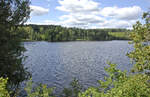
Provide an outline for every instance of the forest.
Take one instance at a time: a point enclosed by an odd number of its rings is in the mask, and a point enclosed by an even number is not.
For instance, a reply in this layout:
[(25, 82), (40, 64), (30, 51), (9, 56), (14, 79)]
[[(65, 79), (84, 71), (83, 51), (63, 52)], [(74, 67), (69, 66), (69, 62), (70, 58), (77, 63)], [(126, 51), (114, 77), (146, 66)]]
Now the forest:
[[(47, 41), (52, 42), (69, 41), (77, 41), (81, 40), (92, 41), (112, 40), (126, 40), (130, 38), (126, 37), (126, 35), (127, 37), (130, 31), (131, 33), (131, 30), (123, 29), (91, 29), (72, 28), (70, 28), (54, 25), (33, 25), (29, 24), (31, 25), (26, 25), (19, 27), (18, 32), (22, 38), (23, 40), (28, 41)], [(122, 35), (121, 37), (117, 35)]]

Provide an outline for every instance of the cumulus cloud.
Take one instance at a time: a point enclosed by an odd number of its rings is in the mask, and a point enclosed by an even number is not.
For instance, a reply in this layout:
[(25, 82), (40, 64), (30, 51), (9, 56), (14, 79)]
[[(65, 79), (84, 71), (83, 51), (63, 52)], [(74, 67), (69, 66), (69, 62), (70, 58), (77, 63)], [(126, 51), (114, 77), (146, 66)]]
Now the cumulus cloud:
[(89, 13), (89, 12), (93, 13), (97, 13), (99, 10), (99, 3), (97, 2), (95, 2), (91, 0), (60, 0), (58, 1), (60, 5), (61, 6), (57, 6), (56, 9), (58, 9), (58, 10), (72, 13)]
[(91, 13), (91, 15), (79, 14), (68, 14), (70, 15), (65, 15), (59, 18), (64, 21), (65, 24), (74, 25), (82, 25), (80, 26), (85, 25), (86, 25), (94, 23), (97, 23), (104, 22), (104, 19), (96, 15), (92, 15)]
[(127, 7), (121, 8), (114, 6), (116, 7), (106, 7), (101, 10), (100, 14), (106, 17), (110, 17), (124, 20), (135, 20), (139, 18), (142, 14), (142, 9), (138, 6)]
[(97, 2), (95, 2), (92, 0), (60, 0), (58, 1), (60, 5), (61, 6), (57, 6), (56, 9), (62, 11), (67, 12), (69, 13), (60, 17), (60, 20), (63, 21), (63, 25), (68, 26), (83, 27), (87, 27), (87, 26), (92, 24), (95, 23), (99, 23), (104, 21), (104, 19), (103, 18), (98, 16), (100, 9), (99, 5), (101, 4)]
[[(65, 12), (64, 15), (63, 15), (59, 17), (59, 21), (46, 20), (41, 23), (37, 23), (39, 24), (43, 24), (50, 25), (48, 24), (61, 25), (67, 27), (71, 27), (90, 28), (131, 28), (132, 26), (136, 21), (142, 14), (142, 9), (138, 6), (123, 7), (121, 8), (116, 6), (112, 7), (106, 7), (102, 8), (100, 3), (93, 0), (58, 0), (59, 6), (55, 6), (57, 10)], [(49, 11), (49, 9), (44, 8), (37, 6), (31, 6), (32, 12), (32, 14), (37, 16), (47, 14)], [(48, 0), (46, 1), (51, 1), (49, 0)]]
[(143, 11), (142, 10), (139, 6), (135, 6), (127, 7), (120, 8), (116, 6), (114, 7), (107, 7), (101, 8), (100, 6), (101, 4), (92, 0), (60, 0), (57, 2), (61, 5), (56, 7), (56, 9), (60, 11), (66, 12), (68, 13), (60, 17), (61, 25), (65, 26), (74, 27), (79, 27), (84, 28), (82, 27), (95, 28), (131, 28), (132, 26), (135, 22), (141, 16)]
[(32, 5), (30, 6), (31, 10), (31, 15), (36, 16), (41, 16), (47, 14), (48, 14), (49, 10), (49, 9), (38, 6), (34, 6)]
[(132, 20), (128, 21), (124, 20), (110, 19), (111, 20), (107, 20), (103, 23), (99, 23), (98, 26), (101, 28), (128, 28), (128, 29), (132, 28), (132, 25), (136, 23), (136, 20)]

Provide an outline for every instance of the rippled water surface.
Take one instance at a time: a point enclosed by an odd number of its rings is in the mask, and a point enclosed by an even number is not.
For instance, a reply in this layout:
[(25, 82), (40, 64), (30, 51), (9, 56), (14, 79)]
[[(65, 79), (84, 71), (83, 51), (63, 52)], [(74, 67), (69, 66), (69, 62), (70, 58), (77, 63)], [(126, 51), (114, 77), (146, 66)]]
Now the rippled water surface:
[(33, 81), (41, 83), (49, 84), (47, 85), (57, 87), (58, 91), (60, 91), (63, 87), (68, 86), (68, 85), (75, 76), (84, 87), (93, 86), (97, 85), (97, 80), (102, 79), (106, 74), (103, 67), (107, 66), (107, 61), (112, 61), (110, 62), (119, 64), (118, 68), (123, 69), (121, 70), (127, 69), (128, 71), (131, 66), (129, 59), (126, 55), (127, 52), (131, 51), (132, 47), (128, 43), (128, 41), (102, 41), (98, 42), (58, 42), (54, 43), (48, 42), (26, 42), (24, 43), (25, 47), (27, 50), (25, 53), (28, 57), (25, 63), (25, 66), (28, 67), (29, 71), (31, 72)]

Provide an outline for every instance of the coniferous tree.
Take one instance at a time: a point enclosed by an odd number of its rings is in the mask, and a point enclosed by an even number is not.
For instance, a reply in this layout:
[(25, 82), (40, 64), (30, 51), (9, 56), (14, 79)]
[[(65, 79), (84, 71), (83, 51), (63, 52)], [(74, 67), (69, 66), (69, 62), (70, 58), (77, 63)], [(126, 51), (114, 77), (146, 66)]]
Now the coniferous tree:
[(30, 2), (29, 0), (0, 0), (0, 77), (8, 78), (9, 79), (8, 82), (9, 89), (15, 89), (18, 87), (19, 83), (23, 81), (29, 77), (29, 74), (24, 67), (22, 61), (23, 63), (24, 58), (23, 53), (25, 50), (22, 43), (21, 42), (20, 35), (18, 35), (17, 31), (16, 31), (19, 25), (20, 25), (27, 21), (28, 17), (29, 19), (30, 10), (29, 6)]

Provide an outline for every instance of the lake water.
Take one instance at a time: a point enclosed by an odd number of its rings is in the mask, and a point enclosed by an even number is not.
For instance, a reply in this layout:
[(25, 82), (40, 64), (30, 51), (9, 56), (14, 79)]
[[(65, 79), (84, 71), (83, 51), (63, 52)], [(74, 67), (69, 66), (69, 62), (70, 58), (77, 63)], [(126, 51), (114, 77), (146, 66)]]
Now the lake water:
[(41, 41), (43, 42), (26, 42), (24, 43), (25, 47), (27, 50), (25, 53), (26, 57), (27, 55), (28, 57), (25, 62), (25, 67), (28, 67), (28, 70), (31, 72), (33, 81), (36, 82), (43, 83), (53, 87), (53, 86), (57, 88), (57, 91), (61, 91), (64, 87), (67, 87), (72, 80), (73, 78), (77, 78), (82, 85), (86, 88), (89, 86), (93, 86), (97, 85), (97, 80), (99, 80), (103, 79), (106, 74), (105, 70), (104, 72), (104, 67), (107, 66), (107, 61), (118, 64), (118, 68), (122, 69), (123, 70), (129, 70), (132, 66), (128, 57), (126, 57), (126, 53), (132, 50), (132, 46), (128, 44), (128, 41), (106, 41), (94, 42), (96, 41), (91, 42), (87, 41), (83, 42), (53, 42), (47, 42)]

